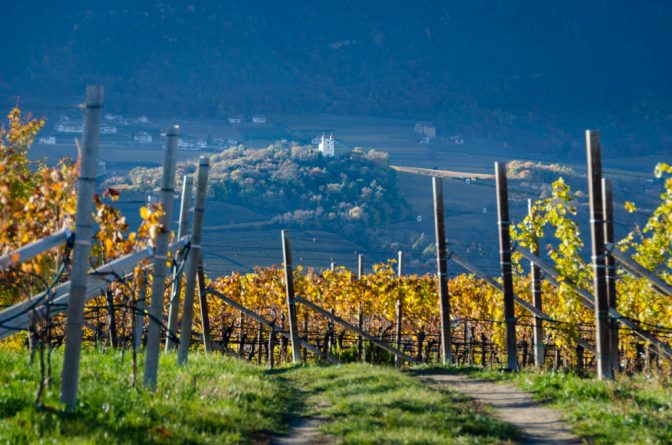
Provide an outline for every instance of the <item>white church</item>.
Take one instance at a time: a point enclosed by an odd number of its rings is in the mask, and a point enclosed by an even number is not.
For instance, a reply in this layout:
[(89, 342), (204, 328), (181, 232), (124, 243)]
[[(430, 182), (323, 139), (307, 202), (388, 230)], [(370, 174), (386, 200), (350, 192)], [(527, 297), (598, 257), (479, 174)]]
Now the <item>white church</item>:
[(333, 132), (327, 139), (323, 133), (319, 144), (318, 149), (325, 157), (333, 157), (335, 152), (335, 142), (333, 136)]

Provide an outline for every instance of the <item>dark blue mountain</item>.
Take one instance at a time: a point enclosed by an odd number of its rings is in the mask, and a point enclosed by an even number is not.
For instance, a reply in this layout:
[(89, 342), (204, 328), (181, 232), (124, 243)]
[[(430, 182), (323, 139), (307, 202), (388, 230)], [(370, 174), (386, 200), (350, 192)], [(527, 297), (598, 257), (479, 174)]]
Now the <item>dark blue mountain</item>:
[(571, 154), (579, 149), (572, 143), (583, 128), (600, 127), (611, 136), (614, 148), (630, 155), (670, 150), (672, 134), (672, 3), (668, 0), (582, 0), (306, 1), (60, 1), (3, 1), (0, 17), (0, 31), (4, 44), (0, 60), (0, 94), (6, 98), (14, 96), (56, 98), (81, 93), (84, 84), (94, 82), (106, 85), (108, 109), (160, 110), (165, 115), (215, 116), (236, 112), (324, 112), (434, 119), (444, 130), (490, 138), (503, 137), (524, 148)]

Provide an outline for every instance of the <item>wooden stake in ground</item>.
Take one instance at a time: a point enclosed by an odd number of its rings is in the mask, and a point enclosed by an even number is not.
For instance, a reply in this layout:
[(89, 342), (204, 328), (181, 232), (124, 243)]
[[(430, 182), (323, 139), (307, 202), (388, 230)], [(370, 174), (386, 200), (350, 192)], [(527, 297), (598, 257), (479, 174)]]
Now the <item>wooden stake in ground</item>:
[(495, 162), (497, 201), (499, 234), (500, 256), (500, 261), (503, 284), (505, 325), (506, 333), (507, 368), (510, 370), (518, 370), (516, 335), (516, 322), (514, 310), (514, 296), (512, 275), (510, 229), (508, 202), (508, 194), (506, 170), (506, 163)]
[(212, 344), (209, 317), (209, 308), (207, 298), (207, 291), (205, 281), (204, 267), (202, 255), (201, 254), (197, 273), (198, 281), (198, 291), (201, 320), (203, 331), (202, 335), (205, 353), (212, 351)]
[(73, 409), (77, 402), (78, 381), (82, 336), (82, 327), (84, 323), (84, 308), (86, 289), (87, 273), (89, 266), (88, 260), (93, 232), (91, 215), (94, 209), (93, 196), (95, 192), (97, 161), (99, 146), (99, 137), (104, 91), (102, 86), (86, 86), (86, 101), (85, 105), (80, 174), (78, 180), (78, 190), (75, 235), (75, 243), (72, 256), (70, 295), (68, 303), (65, 333), (65, 345), (61, 389), (61, 402), (65, 404), (68, 409)]
[(610, 348), (609, 327), (609, 298), (607, 288), (605, 269), (606, 254), (604, 233), (605, 223), (603, 208), (600, 133), (596, 130), (586, 130), (586, 138), (590, 215), (592, 262), (594, 281), (596, 337), (596, 349), (597, 371), (598, 378), (602, 380), (606, 379), (610, 380), (614, 378)]
[[(178, 316), (180, 304), (182, 285), (182, 277), (183, 273), (178, 273), (181, 266), (184, 261), (184, 255), (180, 252), (176, 258), (178, 266), (173, 274), (173, 279), (167, 328), (168, 332), (173, 334), (166, 336), (165, 351), (167, 352), (177, 346), (175, 339), (177, 332)], [(187, 235), (189, 216), (189, 210), (191, 202), (191, 196), (193, 192), (193, 178), (189, 175), (184, 175), (183, 180), (177, 238), (180, 239)]]
[(147, 293), (147, 286), (146, 271), (143, 269), (139, 269), (137, 280), (138, 289), (136, 305), (134, 341), (136, 350), (141, 347), (144, 318), (145, 304)]
[(293, 362), (294, 364), (301, 363), (302, 360), (301, 355), (300, 342), (297, 319), (294, 289), (292, 261), (291, 247), (288, 232), (284, 230), (281, 233), (283, 248), (283, 254), (285, 277), (285, 281), (289, 328)]
[[(605, 243), (612, 244), (615, 242), (613, 217), (613, 191), (611, 181), (602, 177), (602, 197), (605, 220), (604, 228), (605, 236)], [(606, 265), (607, 295), (608, 294), (609, 307), (615, 310), (617, 306), (616, 273), (616, 261), (613, 256), (607, 255), (605, 259)], [(610, 346), (612, 361), (612, 367), (614, 371), (620, 370), (619, 339), (618, 321), (610, 319)]]
[(165, 278), (167, 274), (167, 252), (170, 239), (175, 181), (175, 155), (179, 133), (179, 126), (173, 125), (166, 134), (166, 142), (164, 153), (161, 187), (160, 201), (163, 207), (164, 215), (159, 219), (162, 229), (156, 238), (151, 299), (149, 309), (149, 323), (147, 336), (146, 355), (144, 374), (144, 385), (150, 388), (156, 387), (157, 382), (158, 366), (163, 318), (165, 286)]
[(443, 182), (441, 178), (433, 177), (433, 191), (435, 226), (436, 248), (439, 297), (440, 309), (441, 349), (442, 362), (444, 365), (452, 363), (452, 337), (450, 321), (450, 306), (448, 290), (447, 271), (447, 256), (445, 234), (444, 205), (443, 198)]
[[(366, 350), (362, 335), (358, 335), (357, 340), (357, 355), (359, 360), (366, 363)], [(364, 274), (364, 265), (363, 254), (358, 254), (358, 268), (357, 279), (360, 283), (363, 278)], [(358, 305), (357, 319), (357, 323), (358, 329), (363, 330), (364, 321), (363, 316), (363, 305), (361, 301)]]
[[(542, 368), (544, 364), (545, 354), (543, 319), (535, 315), (533, 320), (534, 358), (536, 367)], [(542, 296), (542, 291), (541, 272), (538, 266), (534, 262), (530, 262), (531, 286), (534, 307), (540, 311), (543, 311)], [(539, 241), (535, 235), (530, 249), (535, 255), (539, 255)], [(528, 215), (531, 220), (534, 217), (531, 199), (528, 202)]]
[[(396, 348), (401, 351), (402, 329), (402, 296), (401, 291), (402, 290), (398, 289), (398, 295), (396, 303), (396, 328), (395, 332)], [(399, 286), (401, 283), (401, 279), (403, 275), (403, 252), (399, 250), (398, 255), (398, 270)], [(398, 356), (395, 355), (395, 367), (399, 367), (401, 365), (401, 361)]]
[(209, 163), (209, 158), (201, 155), (199, 162), (197, 181), (196, 199), (195, 203), (191, 239), (191, 244), (187, 266), (184, 305), (181, 326), (181, 332), (180, 343), (178, 347), (178, 365), (182, 365), (186, 363), (188, 358), (188, 353), (191, 341), (193, 318), (194, 295), (196, 286), (197, 274), (198, 265), (201, 259), (201, 240), (206, 198)]

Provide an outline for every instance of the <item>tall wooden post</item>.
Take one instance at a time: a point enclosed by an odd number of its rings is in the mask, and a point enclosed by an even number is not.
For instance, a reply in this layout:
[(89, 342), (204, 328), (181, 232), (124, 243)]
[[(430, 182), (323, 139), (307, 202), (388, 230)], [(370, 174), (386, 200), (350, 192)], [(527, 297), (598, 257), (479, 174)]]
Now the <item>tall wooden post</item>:
[(179, 131), (179, 126), (174, 125), (167, 132), (164, 153), (160, 200), (163, 207), (164, 215), (159, 219), (162, 229), (156, 238), (151, 299), (149, 309), (149, 320), (146, 349), (146, 356), (144, 372), (144, 385), (151, 388), (156, 388), (163, 316), (165, 285), (165, 278), (167, 274), (167, 259), (168, 246), (170, 239), (175, 181), (175, 154), (177, 146)]
[[(180, 304), (182, 285), (182, 273), (178, 273), (181, 264), (184, 260), (184, 256), (181, 251), (176, 258), (178, 266), (173, 274), (173, 279), (171, 295), (167, 328), (168, 332), (174, 335), (166, 335), (165, 352), (174, 349), (177, 345), (173, 336), (177, 334), (178, 317)], [(191, 203), (191, 196), (193, 192), (193, 179), (191, 175), (185, 175), (183, 178), (179, 220), (177, 238), (180, 239), (186, 236), (188, 228), (189, 210)]]
[[(401, 351), (402, 329), (402, 296), (401, 289), (397, 289), (398, 293), (396, 304), (396, 328), (395, 332), (396, 348)], [(398, 270), (397, 270), (399, 281), (399, 285), (401, 285), (401, 280), (403, 276), (403, 252), (399, 250), (398, 255)], [(395, 355), (395, 367), (401, 366), (401, 361), (399, 357)]]
[(204, 268), (201, 254), (197, 273), (198, 281), (198, 289), (200, 313), (201, 317), (203, 331), (202, 335), (204, 347), (204, 351), (207, 353), (212, 351), (212, 344), (209, 317), (209, 310), (205, 280)]
[(196, 285), (198, 265), (201, 259), (201, 242), (207, 190), (209, 162), (209, 158), (202, 155), (199, 159), (199, 164), (197, 176), (197, 182), (196, 197), (191, 237), (191, 246), (187, 266), (184, 303), (182, 315), (180, 342), (178, 348), (178, 365), (182, 365), (187, 362), (192, 333), (193, 316), (194, 296)]
[(283, 254), (285, 277), (285, 281), (287, 304), (289, 322), (290, 338), (292, 352), (293, 364), (301, 363), (302, 359), (301, 356), (300, 341), (298, 327), (294, 289), (292, 259), (291, 249), (289, 235), (284, 229), (281, 233), (283, 246)]
[[(604, 228), (605, 236), (605, 242), (611, 244), (615, 243), (613, 205), (613, 190), (611, 181), (602, 177), (602, 197), (605, 220)], [(608, 254), (605, 258), (608, 301), (610, 308), (617, 309), (616, 270), (616, 259), (612, 256)], [(612, 364), (612, 368), (615, 372), (620, 370), (619, 339), (618, 321), (614, 320), (610, 320), (610, 345)]]
[[(543, 320), (539, 317), (535, 315), (533, 322), (534, 356), (535, 366), (541, 368), (544, 366), (545, 353)], [(531, 289), (534, 307), (540, 311), (543, 311), (542, 296), (542, 289), (541, 272), (538, 266), (534, 262), (530, 262), (531, 284)], [(536, 255), (540, 255), (539, 242), (535, 234), (530, 251)], [(528, 215), (531, 220), (534, 217), (532, 201), (528, 199)]]
[[(366, 362), (366, 353), (362, 335), (358, 335), (357, 340), (357, 353), (358, 357), (362, 362)], [(364, 274), (364, 259), (363, 254), (358, 254), (358, 268), (357, 279), (360, 283), (363, 278)], [(363, 305), (361, 301), (361, 294), (360, 296), (360, 301), (358, 305), (357, 320), (358, 325), (358, 329), (363, 330)]]
[(145, 303), (147, 295), (147, 285), (146, 272), (144, 269), (140, 269), (138, 273), (137, 282), (138, 287), (137, 302), (136, 300), (135, 329), (134, 340), (136, 349), (140, 349), (142, 342), (142, 336), (144, 320)]
[(443, 365), (452, 364), (452, 339), (450, 313), (450, 306), (448, 290), (447, 263), (447, 257), (445, 233), (444, 207), (443, 196), (443, 182), (441, 178), (433, 177), (433, 189), (436, 243), (437, 271), (440, 309), (441, 349), (442, 361)]
[(84, 308), (86, 288), (87, 273), (89, 266), (88, 260), (93, 232), (91, 215), (94, 208), (93, 197), (96, 186), (96, 175), (100, 127), (104, 91), (102, 86), (87, 86), (86, 93), (80, 174), (78, 181), (78, 190), (74, 246), (72, 260), (70, 292), (67, 310), (67, 318), (65, 332), (65, 339), (64, 362), (62, 371), (61, 400), (69, 409), (73, 409), (77, 402), (78, 381), (82, 336), (82, 328), (84, 321)]
[(518, 370), (516, 335), (516, 322), (514, 310), (514, 295), (512, 273), (509, 211), (508, 206), (508, 194), (506, 170), (506, 163), (495, 162), (495, 166), (499, 233), (500, 261), (503, 284), (504, 296), (504, 309), (506, 336), (507, 366), (509, 370)]
[(592, 261), (594, 280), (596, 339), (597, 374), (599, 379), (613, 379), (614, 376), (611, 361), (608, 312), (609, 308), (609, 302), (605, 270), (605, 239), (604, 234), (605, 222), (602, 201), (602, 183), (600, 133), (596, 130), (586, 130), (586, 139), (589, 195), (592, 257)]

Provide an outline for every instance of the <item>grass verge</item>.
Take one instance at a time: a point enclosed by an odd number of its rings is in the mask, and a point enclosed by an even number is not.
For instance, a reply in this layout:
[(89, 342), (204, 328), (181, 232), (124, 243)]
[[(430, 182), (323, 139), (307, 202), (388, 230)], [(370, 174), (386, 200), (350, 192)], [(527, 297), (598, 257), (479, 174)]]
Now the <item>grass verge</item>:
[(439, 391), (428, 388), (416, 379), (393, 369), (362, 364), (349, 364), (335, 367), (321, 367), (317, 366), (279, 370), (278, 374), (289, 381), (292, 385), (305, 391), (305, 415), (327, 417), (327, 422), (321, 427), (324, 433), (335, 436), (346, 444), (443, 444), (498, 443), (515, 439), (516, 432), (513, 427), (492, 417), (483, 409), (462, 396), (450, 391)]
[(287, 417), (293, 408), (281, 381), (267, 376), (264, 370), (238, 360), (217, 355), (190, 354), (188, 367), (178, 368), (174, 354), (161, 355), (159, 385), (154, 393), (141, 387), (133, 388), (130, 383), (130, 355), (122, 361), (121, 352), (83, 352), (80, 372), (79, 405), (72, 413), (65, 413), (58, 401), (62, 355), (54, 352), (54, 381), (43, 397), (44, 406), (38, 409), (34, 403), (39, 377), (39, 364), (30, 365), (28, 353), (0, 351), (0, 442), (16, 444), (43, 443), (181, 444), (186, 443), (207, 444), (246, 443), (262, 441), (271, 434), (285, 432)]
[(643, 375), (629, 376), (619, 376), (615, 382), (598, 381), (593, 377), (580, 376), (572, 373), (527, 370), (517, 373), (503, 373), (492, 370), (486, 370), (471, 368), (459, 368), (454, 371), (492, 380), (513, 382), (522, 389), (531, 393), (538, 399), (545, 401), (563, 412), (565, 420), (571, 425), (578, 436), (592, 443), (601, 444), (672, 444), (672, 387), (669, 382)]

